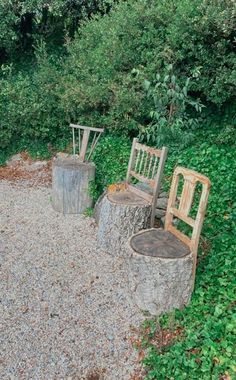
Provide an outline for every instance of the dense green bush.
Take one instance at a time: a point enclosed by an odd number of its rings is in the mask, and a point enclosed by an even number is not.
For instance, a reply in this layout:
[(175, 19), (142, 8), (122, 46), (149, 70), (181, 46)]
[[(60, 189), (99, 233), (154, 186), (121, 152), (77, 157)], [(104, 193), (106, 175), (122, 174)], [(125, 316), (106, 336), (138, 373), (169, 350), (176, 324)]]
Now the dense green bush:
[(164, 143), (173, 145), (175, 143), (183, 145), (187, 145), (194, 136), (192, 132), (198, 125), (198, 119), (191, 116), (191, 112), (188, 112), (188, 108), (193, 109), (197, 112), (201, 112), (203, 105), (197, 100), (193, 100), (188, 93), (190, 78), (187, 78), (186, 82), (181, 86), (178, 78), (173, 74), (173, 65), (168, 65), (166, 71), (162, 77), (158, 73), (153, 84), (149, 81), (145, 80), (144, 85), (151, 104), (153, 104), (153, 110), (149, 113), (152, 120), (149, 126), (140, 130), (140, 138), (146, 138), (147, 141), (160, 146)]
[[(141, 0), (121, 3), (106, 17), (93, 19), (80, 29), (74, 42), (68, 48), (70, 54), (65, 92), (62, 100), (71, 117), (78, 117), (96, 124), (101, 124), (124, 133), (137, 133), (138, 129), (148, 125), (150, 121), (151, 104), (145, 96), (142, 85), (145, 79), (153, 82), (157, 73), (164, 74), (166, 64), (172, 63), (175, 75), (181, 79), (183, 85), (187, 78), (191, 78), (190, 94), (194, 100), (199, 98), (207, 106), (207, 110), (214, 108), (214, 114), (226, 113), (227, 104), (234, 105), (233, 111), (235, 115), (235, 90), (236, 79), (235, 32), (234, 26), (235, 20), (235, 3), (228, 0), (221, 1), (183, 0), (172, 2), (164, 0), (158, 2)], [(188, 123), (184, 123), (182, 130), (188, 129)], [(138, 77), (134, 72), (139, 72)]]
[(168, 28), (167, 43), (177, 65), (182, 67), (186, 73), (195, 75), (197, 80), (193, 89), (203, 94), (205, 99), (221, 106), (225, 101), (235, 99), (236, 71), (235, 40), (235, 36), (236, 10), (235, 1), (229, 0), (190, 0), (178, 1), (178, 6), (174, 8), (175, 16)]
[(124, 138), (110, 135), (108, 136), (102, 137), (98, 145), (97, 146), (92, 158), (96, 165), (96, 183), (92, 185), (92, 197), (96, 200), (101, 193), (107, 188), (107, 186), (113, 183), (117, 183), (125, 180), (128, 164), (130, 153), (131, 146), (131, 142)]
[(145, 1), (131, 1), (120, 4), (109, 16), (92, 20), (79, 30), (74, 42), (68, 48), (70, 55), (68, 62), (68, 75), (66, 83), (66, 90), (62, 100), (70, 113), (71, 117), (78, 117), (96, 124), (101, 124), (120, 133), (137, 133), (139, 122), (143, 122), (147, 113), (148, 101), (145, 102), (142, 86), (142, 75), (138, 79), (132, 75), (132, 69), (140, 66), (151, 72), (155, 70), (156, 66), (156, 45), (160, 33), (156, 27), (158, 20), (158, 9), (153, 6), (149, 7)]
[(112, 7), (113, 0), (76, 0), (72, 1), (68, 0), (51, 0), (50, 2), (45, 0), (23, 0), (10, 1), (2, 0), (0, 6), (0, 62), (10, 56), (16, 56), (15, 51), (17, 48), (17, 52), (32, 49), (34, 42), (41, 37), (45, 38), (50, 42), (61, 44), (63, 43), (63, 39), (72, 37), (78, 26), (83, 20), (97, 13), (104, 14)]
[[(152, 101), (147, 97), (143, 84), (147, 80), (154, 84), (158, 72), (163, 79), (167, 64), (172, 64), (175, 77), (179, 79), (179, 86), (183, 89), (187, 79), (191, 78), (188, 90), (188, 99), (193, 103), (199, 99), (206, 107), (198, 125), (204, 128), (216, 115), (223, 126), (234, 126), (236, 122), (235, 101), (236, 66), (234, 39), (235, 3), (229, 0), (220, 1), (182, 0), (171, 2), (164, 0), (157, 1), (137, 0), (128, 0), (115, 5), (110, 13), (104, 16), (95, 16), (81, 26), (74, 41), (67, 45), (67, 55), (57, 54), (57, 58), (52, 58), (45, 55), (45, 49), (36, 48), (37, 62), (34, 67), (27, 67), (16, 73), (14, 67), (3, 66), (0, 76), (0, 104), (1, 122), (0, 138), (2, 148), (12, 143), (11, 136), (15, 135), (14, 142), (18, 138), (27, 137), (53, 141), (64, 133), (70, 121), (106, 127), (118, 133), (133, 136), (140, 132), (146, 138), (153, 123), (151, 115), (153, 108)], [(192, 133), (193, 126), (188, 120), (196, 120), (196, 115), (192, 112), (188, 101), (185, 105), (185, 115), (175, 123), (175, 130), (182, 141), (182, 137)], [(168, 127), (163, 126), (162, 124), (163, 141), (171, 145), (174, 135)], [(151, 129), (152, 141), (160, 143), (159, 135), (161, 119), (156, 120), (157, 128)], [(61, 10), (55, 5), (55, 12)], [(34, 4), (29, 1), (24, 6)], [(164, 96), (163, 92), (157, 96)]]
[(3, 74), (0, 83), (0, 123), (1, 127), (0, 134), (0, 148), (6, 148), (9, 144), (13, 144), (20, 139), (29, 140), (54, 141), (65, 134), (68, 129), (68, 120), (66, 124), (66, 115), (60, 104), (61, 78), (61, 72), (57, 70), (58, 61), (50, 60), (45, 51), (42, 45), (38, 50), (37, 56), (38, 60), (35, 70), (27, 73), (23, 72), (13, 73), (11, 66), (2, 67)]

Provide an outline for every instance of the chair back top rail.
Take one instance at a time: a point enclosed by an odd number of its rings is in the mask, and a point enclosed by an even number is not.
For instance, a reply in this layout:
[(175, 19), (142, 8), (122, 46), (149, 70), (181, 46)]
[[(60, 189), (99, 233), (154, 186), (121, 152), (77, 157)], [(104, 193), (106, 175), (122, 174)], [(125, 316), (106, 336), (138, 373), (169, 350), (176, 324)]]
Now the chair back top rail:
[(73, 128), (80, 129), (87, 130), (85, 129), (96, 132), (102, 132), (100, 133), (104, 132), (104, 128), (99, 128), (84, 126), (73, 124), (71, 122), (70, 127)]
[[(193, 170), (181, 167), (177, 167), (174, 171), (167, 208), (165, 224), (165, 230), (169, 231), (187, 245), (188, 245), (192, 253), (196, 256), (198, 248), (199, 240), (206, 209), (211, 184), (209, 179), (205, 176)], [(197, 183), (202, 184), (202, 190), (200, 195), (200, 199), (195, 219), (189, 216), (193, 201)], [(174, 216), (183, 221), (187, 224), (192, 227), (192, 233), (191, 238), (179, 231), (173, 224), (173, 220)], [(183, 186), (180, 198), (177, 197), (177, 193), (178, 189), (180, 176), (183, 176)], [(178, 209), (176, 205), (177, 199), (179, 199)]]
[(145, 151), (151, 154), (152, 155), (159, 157), (161, 156), (161, 154), (162, 150), (160, 149), (156, 149), (145, 145), (138, 142), (137, 143), (137, 139), (136, 138), (135, 149)]
[(154, 224), (155, 213), (155, 209), (157, 198), (159, 193), (166, 159), (168, 150), (165, 146), (161, 149), (156, 149), (139, 143), (137, 138), (134, 138), (133, 141), (129, 163), (127, 172), (126, 181), (129, 188), (135, 192), (136, 187), (131, 183), (133, 177), (139, 181), (148, 185), (152, 191), (152, 195), (148, 194), (145, 190), (141, 189), (137, 189), (136, 194), (137, 193), (145, 199), (149, 200), (152, 206), (151, 223), (152, 228)]

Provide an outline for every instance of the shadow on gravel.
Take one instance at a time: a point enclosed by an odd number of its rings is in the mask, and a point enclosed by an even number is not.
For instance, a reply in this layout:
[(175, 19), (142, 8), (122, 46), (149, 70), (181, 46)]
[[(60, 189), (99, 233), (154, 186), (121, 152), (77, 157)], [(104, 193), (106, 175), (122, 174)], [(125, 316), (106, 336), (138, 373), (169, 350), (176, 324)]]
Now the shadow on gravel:
[(87, 375), (86, 380), (103, 380), (104, 376), (102, 375), (107, 371), (104, 369), (100, 370), (95, 370), (91, 372)]

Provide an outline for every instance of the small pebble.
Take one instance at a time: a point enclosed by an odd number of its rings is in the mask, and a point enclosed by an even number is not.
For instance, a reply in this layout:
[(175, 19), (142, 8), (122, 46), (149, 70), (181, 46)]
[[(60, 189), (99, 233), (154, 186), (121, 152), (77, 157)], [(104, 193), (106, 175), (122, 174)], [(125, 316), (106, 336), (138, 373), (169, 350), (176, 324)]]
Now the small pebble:
[(101, 374), (96, 379), (103, 380), (129, 380), (138, 367), (137, 354), (131, 346), (130, 339), (125, 338), (132, 334), (131, 326), (138, 327), (144, 318), (137, 308), (131, 304), (127, 292), (124, 266), (120, 264), (120, 259), (112, 256), (97, 248), (97, 228), (90, 222), (94, 220), (83, 215), (63, 215), (55, 212), (52, 208), (50, 200), (50, 188), (44, 187), (28, 186), (26, 181), (19, 181), (13, 185), (6, 181), (0, 181), (0, 247), (1, 257), (0, 294), (2, 301), (2, 308), (0, 313), (1, 335), (1, 360), (0, 379), (88, 379), (90, 374)]

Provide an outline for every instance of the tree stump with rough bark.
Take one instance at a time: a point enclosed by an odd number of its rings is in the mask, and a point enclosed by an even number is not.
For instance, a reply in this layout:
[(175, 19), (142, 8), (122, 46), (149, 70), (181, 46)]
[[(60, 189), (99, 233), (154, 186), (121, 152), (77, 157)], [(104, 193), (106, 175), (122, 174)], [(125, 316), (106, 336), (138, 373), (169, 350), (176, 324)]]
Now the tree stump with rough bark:
[(186, 305), (189, 301), (192, 293), (194, 280), (193, 269), (194, 263), (193, 256), (188, 247), (169, 232), (162, 229), (148, 229), (150, 230), (142, 231), (131, 237), (127, 243), (124, 251), (129, 285), (131, 297), (136, 305), (142, 310), (148, 311), (152, 315), (159, 315), (163, 313), (168, 312), (176, 308), (180, 309)]
[(127, 190), (119, 192), (108, 193), (103, 197), (99, 213), (98, 242), (100, 247), (108, 252), (112, 255), (122, 255), (122, 248), (130, 236), (143, 229), (147, 228), (150, 220), (151, 206), (149, 202), (142, 198)]
[(107, 193), (107, 190), (105, 190), (100, 196), (96, 202), (94, 207), (94, 211), (93, 216), (97, 225), (99, 225), (100, 210), (101, 210), (103, 200)]
[(89, 194), (89, 184), (95, 177), (95, 166), (93, 163), (85, 162), (81, 162), (78, 158), (70, 157), (64, 158), (55, 158), (52, 167), (52, 205), (55, 210), (63, 213), (64, 214), (79, 214), (84, 212), (88, 207), (92, 207), (93, 203), (91, 196)]

